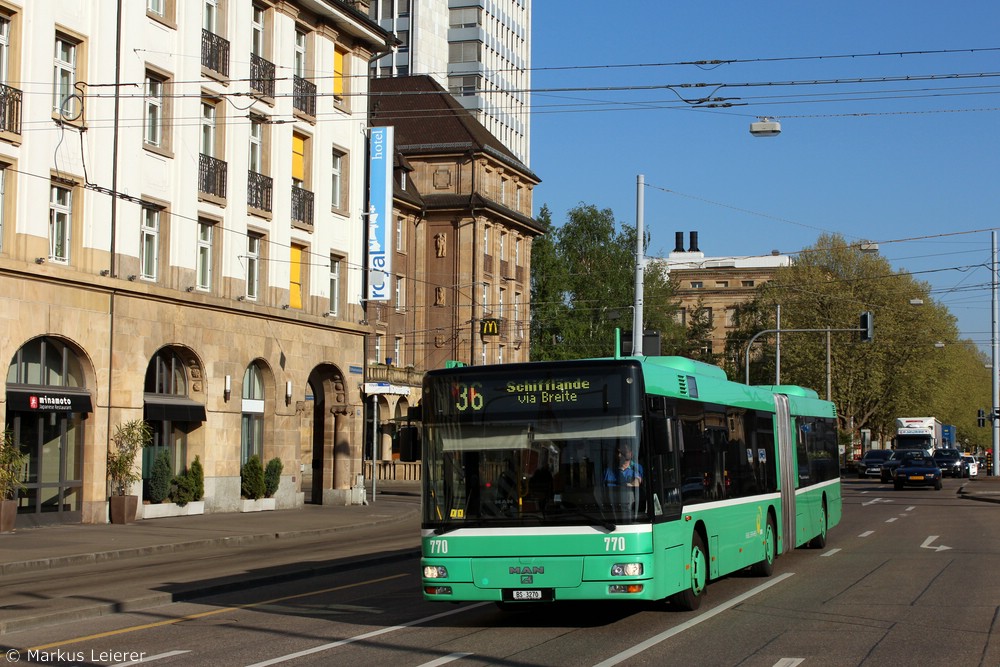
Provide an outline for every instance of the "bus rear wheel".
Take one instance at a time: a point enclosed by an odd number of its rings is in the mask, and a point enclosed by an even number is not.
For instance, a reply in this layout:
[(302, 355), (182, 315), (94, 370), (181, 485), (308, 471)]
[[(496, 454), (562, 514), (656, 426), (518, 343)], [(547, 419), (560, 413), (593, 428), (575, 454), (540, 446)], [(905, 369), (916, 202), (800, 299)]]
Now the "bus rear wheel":
[(809, 546), (816, 549), (821, 549), (826, 546), (827, 538), (828, 524), (826, 500), (824, 499), (821, 509), (821, 513), (820, 520), (821, 524), (820, 529), (821, 532), (810, 541)]
[(774, 562), (777, 556), (776, 541), (776, 530), (774, 520), (769, 513), (767, 520), (765, 529), (762, 537), (765, 549), (765, 555), (763, 559), (751, 566), (751, 573), (756, 576), (769, 577), (773, 572)]
[(671, 596), (670, 601), (685, 611), (693, 611), (699, 608), (708, 582), (708, 559), (706, 550), (700, 534), (695, 532), (692, 538), (692, 545), (689, 565), (690, 569), (690, 583), (688, 588)]

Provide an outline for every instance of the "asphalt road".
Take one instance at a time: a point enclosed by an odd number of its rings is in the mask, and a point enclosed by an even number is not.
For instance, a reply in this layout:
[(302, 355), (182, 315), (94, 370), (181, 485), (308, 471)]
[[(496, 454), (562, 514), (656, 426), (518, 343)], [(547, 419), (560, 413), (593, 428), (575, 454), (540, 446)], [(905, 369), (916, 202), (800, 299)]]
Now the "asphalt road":
[(20, 664), (109, 665), (114, 664), (193, 665), (399, 665), (737, 665), (752, 667), (842, 665), (1000, 665), (1000, 583), (991, 571), (1000, 560), (1000, 505), (957, 498), (958, 480), (946, 480), (943, 492), (920, 488), (896, 491), (875, 481), (844, 480), (844, 521), (831, 531), (825, 550), (798, 550), (780, 557), (770, 579), (735, 575), (712, 583), (705, 604), (696, 612), (680, 612), (662, 604), (548, 606), (521, 613), (505, 613), (488, 604), (447, 605), (427, 603), (420, 598), (415, 526), (399, 525), (392, 530), (360, 530), (342, 538), (377, 545), (389, 557), (344, 567), (317, 568), (313, 576), (299, 576), (252, 588), (216, 586), (234, 557), (280, 571), (282, 559), (322, 562), (324, 544), (300, 544), (286, 552), (205, 555), (136, 566), (116, 581), (110, 573), (98, 582), (49, 581), (50, 586), (77, 586), (81, 595), (99, 594), (101, 586), (146, 585), (154, 578), (161, 588), (205, 582), (206, 597), (5, 635), (3, 645), (19, 650)]

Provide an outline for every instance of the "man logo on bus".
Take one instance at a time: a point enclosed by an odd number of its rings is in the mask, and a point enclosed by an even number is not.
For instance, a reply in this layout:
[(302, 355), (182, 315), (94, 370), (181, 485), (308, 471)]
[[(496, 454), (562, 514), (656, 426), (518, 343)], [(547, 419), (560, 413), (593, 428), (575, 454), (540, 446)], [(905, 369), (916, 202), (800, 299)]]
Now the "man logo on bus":
[(513, 566), (509, 568), (509, 574), (519, 574), (523, 575), (538, 574), (544, 574), (544, 566)]

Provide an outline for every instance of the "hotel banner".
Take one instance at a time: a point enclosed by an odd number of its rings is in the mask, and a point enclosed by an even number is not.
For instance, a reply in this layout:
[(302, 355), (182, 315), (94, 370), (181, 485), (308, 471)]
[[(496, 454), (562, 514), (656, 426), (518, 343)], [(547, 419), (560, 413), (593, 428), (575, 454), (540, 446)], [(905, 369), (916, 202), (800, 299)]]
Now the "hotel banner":
[(393, 187), (393, 126), (371, 128), (370, 133), (369, 158), (369, 175), (368, 248), (368, 282), (367, 299), (371, 301), (388, 301), (390, 297), (391, 253), (391, 222)]

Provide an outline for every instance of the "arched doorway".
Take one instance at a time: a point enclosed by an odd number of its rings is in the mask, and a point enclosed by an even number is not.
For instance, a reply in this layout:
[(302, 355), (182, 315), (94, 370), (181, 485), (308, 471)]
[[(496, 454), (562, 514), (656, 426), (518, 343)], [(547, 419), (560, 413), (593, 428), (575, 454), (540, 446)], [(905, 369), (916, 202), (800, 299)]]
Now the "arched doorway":
[(25, 526), (64, 522), (79, 522), (82, 518), (83, 473), (85, 425), (89, 414), (93, 411), (90, 392), (86, 388), (86, 367), (82, 355), (66, 342), (54, 337), (45, 336), (33, 339), (19, 349), (9, 364), (6, 383), (7, 406), (5, 428), (13, 433), (14, 440), (29, 458), (24, 492), (19, 496), (17, 525)]
[(304, 453), (303, 460), (308, 462), (309, 480), (303, 479), (306, 502), (318, 504), (348, 504), (350, 495), (353, 452), (351, 431), (352, 425), (346, 382), (343, 374), (338, 367), (332, 364), (323, 364), (314, 368), (307, 380), (312, 397), (312, 419), (311, 450), (308, 454)]

